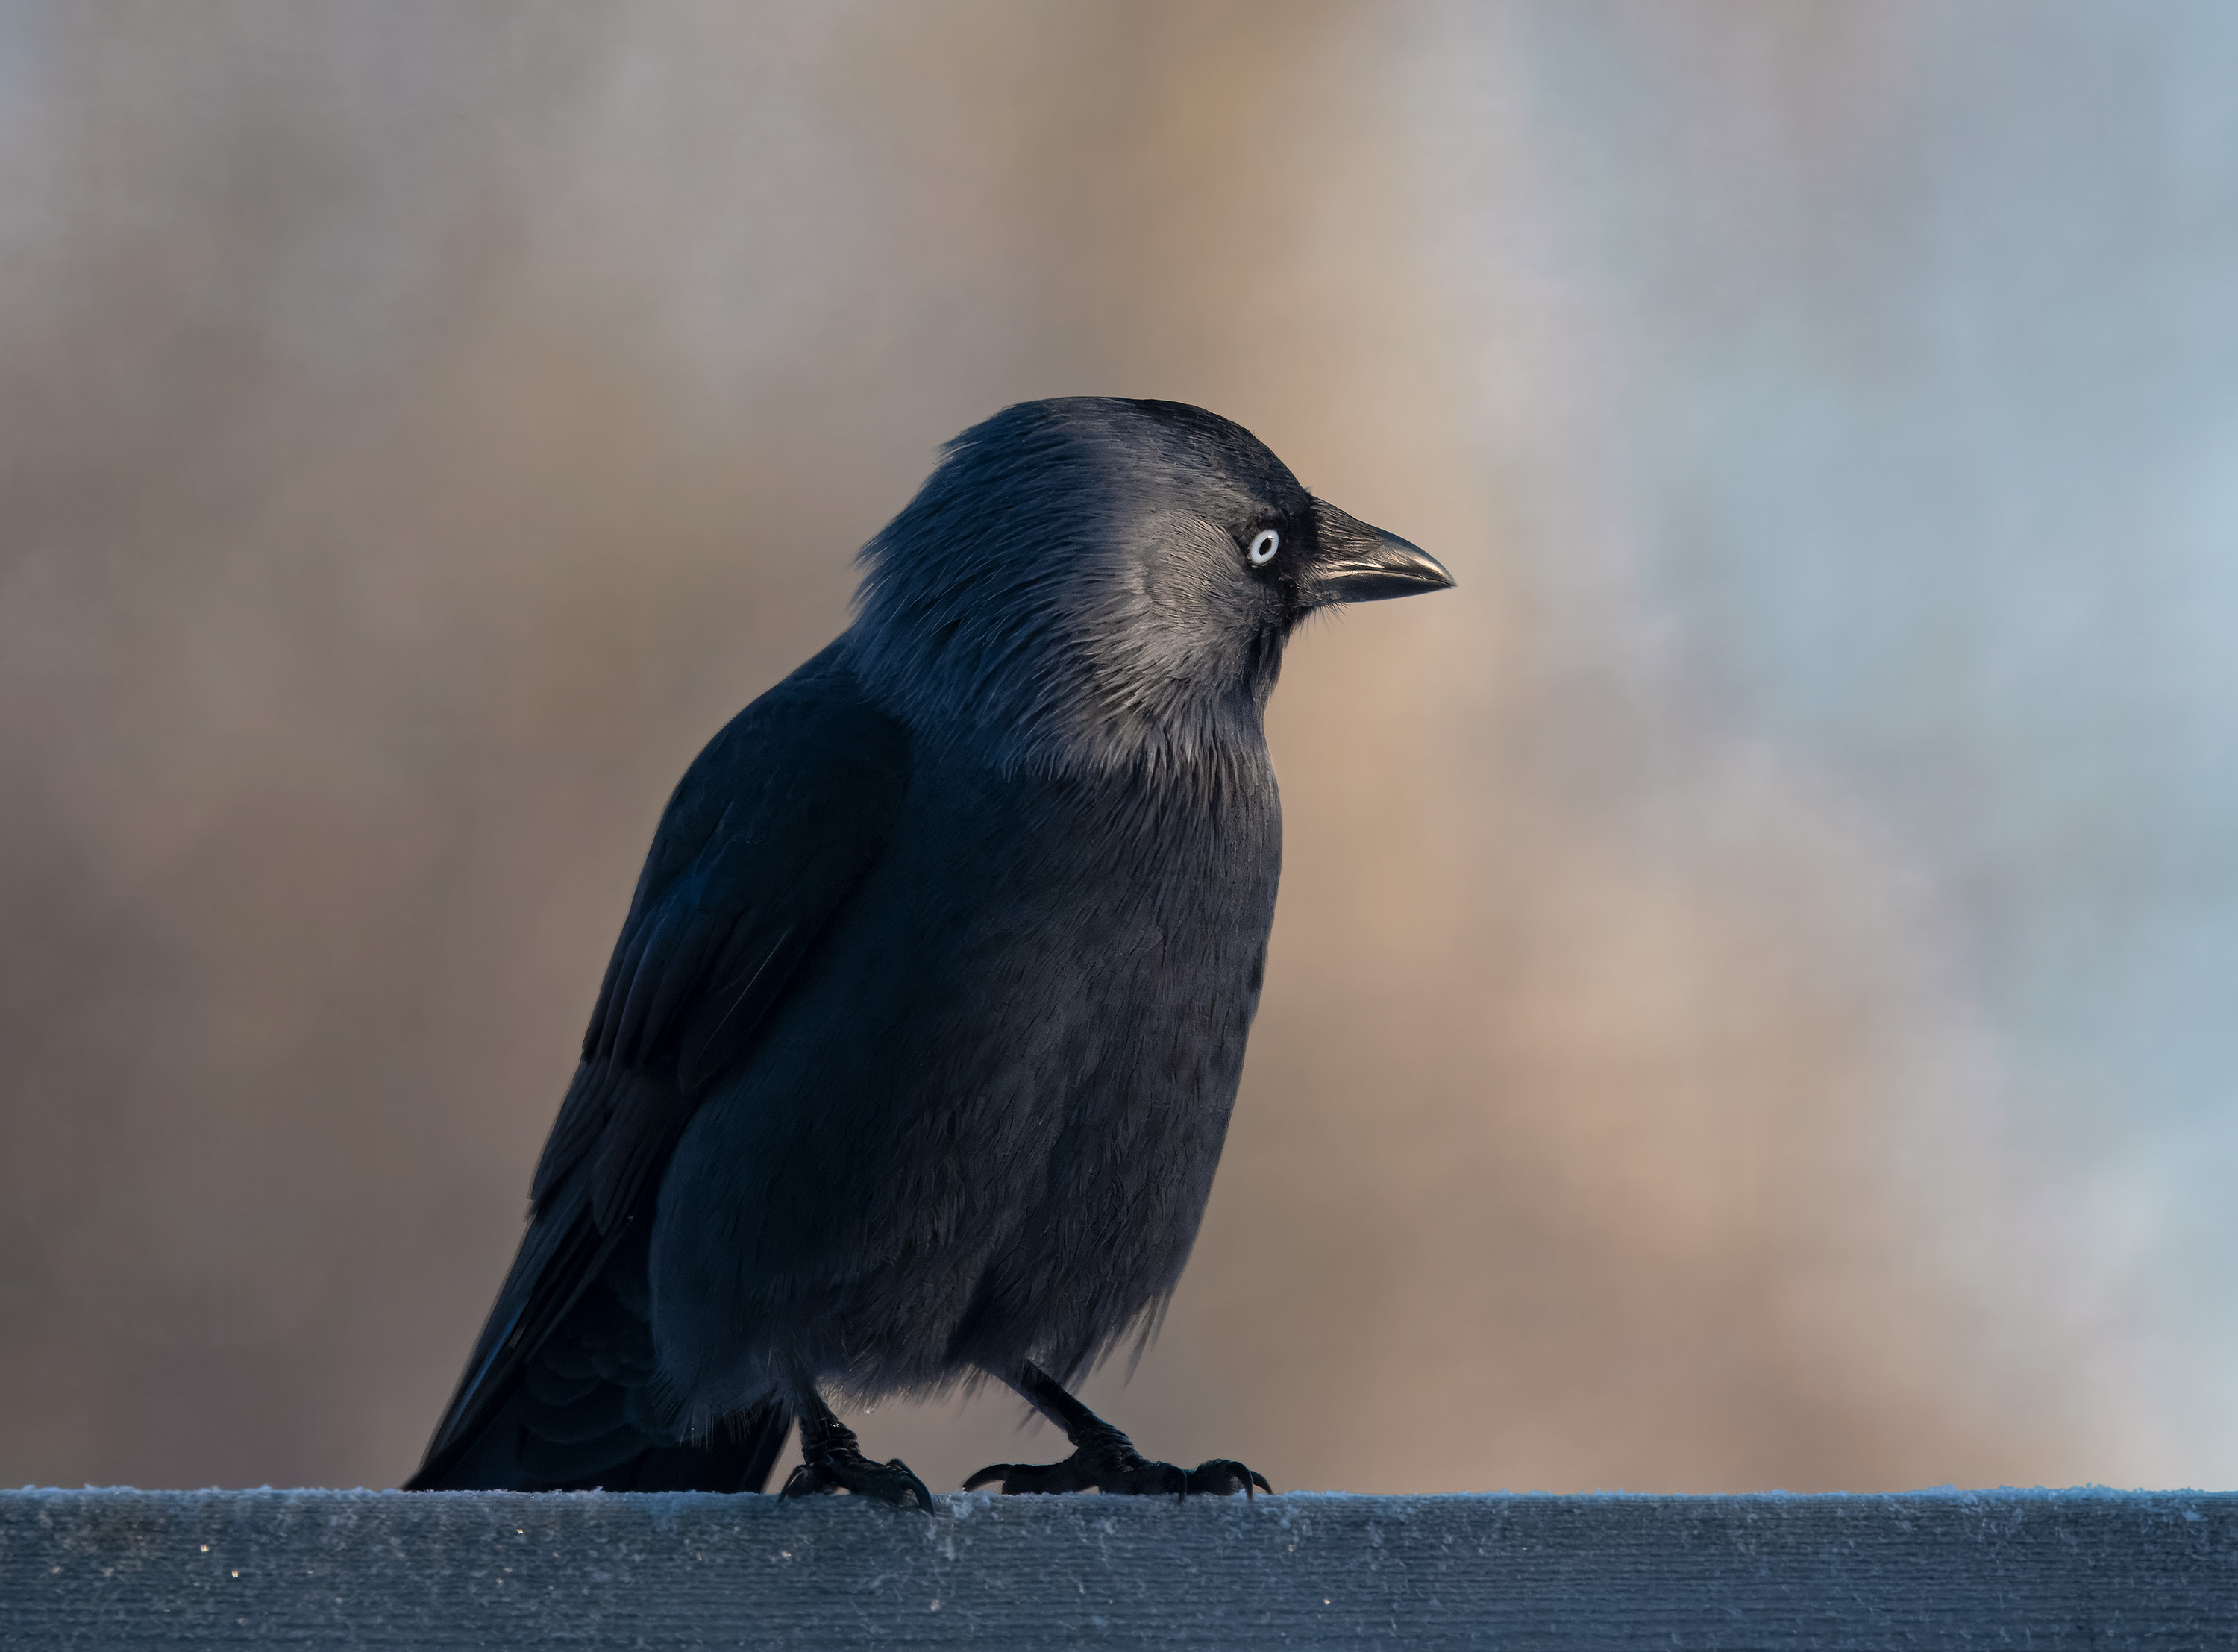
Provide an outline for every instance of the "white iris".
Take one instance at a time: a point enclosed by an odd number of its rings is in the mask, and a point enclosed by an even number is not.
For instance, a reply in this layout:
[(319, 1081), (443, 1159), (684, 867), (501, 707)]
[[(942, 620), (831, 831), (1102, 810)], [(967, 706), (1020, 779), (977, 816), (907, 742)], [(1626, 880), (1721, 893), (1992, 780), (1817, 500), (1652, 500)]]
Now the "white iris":
[(1247, 553), (1248, 560), (1253, 566), (1262, 566), (1273, 558), (1280, 548), (1280, 533), (1271, 528), (1261, 532), (1252, 541)]

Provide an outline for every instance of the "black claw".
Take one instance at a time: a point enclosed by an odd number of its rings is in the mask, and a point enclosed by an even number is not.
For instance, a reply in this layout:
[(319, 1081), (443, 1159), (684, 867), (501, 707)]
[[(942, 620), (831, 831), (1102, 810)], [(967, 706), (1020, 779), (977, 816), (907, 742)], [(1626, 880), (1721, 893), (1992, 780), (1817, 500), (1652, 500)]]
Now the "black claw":
[(1069, 1457), (1053, 1464), (994, 1464), (977, 1471), (964, 1484), (967, 1491), (999, 1480), (1003, 1494), (1069, 1492), (1096, 1489), (1106, 1494), (1138, 1495), (1170, 1493), (1183, 1500), (1191, 1493), (1222, 1495), (1271, 1489), (1266, 1478), (1232, 1459), (1210, 1459), (1192, 1471), (1144, 1458), (1122, 1432), (1098, 1417), (1040, 1368), (1028, 1361), (1010, 1381), (1024, 1399), (1063, 1430), (1076, 1449)]
[(897, 1471), (906, 1482), (906, 1487), (914, 1500), (914, 1506), (920, 1511), (929, 1515), (933, 1509), (932, 1495), (924, 1483), (899, 1458), (889, 1460), (888, 1468)]
[(929, 1515), (932, 1510), (932, 1496), (920, 1479), (898, 1457), (879, 1465), (857, 1455), (834, 1452), (805, 1461), (795, 1469), (782, 1489), (782, 1497), (796, 1497), (845, 1491), (900, 1507), (909, 1507)]
[(1188, 1490), (1199, 1494), (1231, 1495), (1240, 1490), (1248, 1497), (1255, 1496), (1255, 1490), (1273, 1490), (1266, 1477), (1239, 1462), (1227, 1459), (1212, 1459), (1203, 1463), (1188, 1475)]
[(812, 1391), (804, 1398), (800, 1412), (804, 1460), (787, 1479), (781, 1496), (793, 1497), (844, 1491), (930, 1515), (933, 1504), (930, 1493), (921, 1480), (898, 1457), (879, 1465), (862, 1455), (857, 1437)]
[(1121, 1437), (1117, 1443), (1098, 1441), (1058, 1463), (1048, 1464), (999, 1464), (983, 1468), (967, 1479), (963, 1489), (969, 1491), (998, 1481), (1003, 1495), (1056, 1494), (1094, 1490), (1115, 1495), (1173, 1495), (1182, 1500), (1189, 1495), (1229, 1495), (1240, 1490), (1253, 1496), (1255, 1488), (1272, 1491), (1264, 1477), (1230, 1459), (1210, 1459), (1193, 1471), (1144, 1458)]

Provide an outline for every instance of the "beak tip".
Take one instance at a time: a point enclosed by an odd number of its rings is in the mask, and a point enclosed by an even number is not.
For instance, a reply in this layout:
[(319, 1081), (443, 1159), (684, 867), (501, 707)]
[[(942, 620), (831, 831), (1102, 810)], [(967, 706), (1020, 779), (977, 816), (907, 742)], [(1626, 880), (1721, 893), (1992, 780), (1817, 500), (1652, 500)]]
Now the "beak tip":
[(1405, 539), (1358, 520), (1318, 499), (1314, 504), (1321, 525), (1321, 605), (1387, 599), (1454, 587), (1458, 581), (1440, 562)]

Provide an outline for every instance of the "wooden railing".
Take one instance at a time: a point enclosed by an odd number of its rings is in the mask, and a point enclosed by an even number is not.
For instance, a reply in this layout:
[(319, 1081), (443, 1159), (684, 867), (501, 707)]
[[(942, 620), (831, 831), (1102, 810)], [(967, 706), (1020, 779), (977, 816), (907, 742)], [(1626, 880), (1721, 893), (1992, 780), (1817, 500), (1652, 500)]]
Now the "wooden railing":
[(2238, 1494), (1930, 1491), (1897, 1496), (1287, 1496), (1212, 1500), (953, 1496), (930, 1517), (838, 1497), (792, 1503), (764, 1497), (30, 1490), (0, 1494), (0, 1645), (31, 1647), (851, 1647), (871, 1643), (1036, 1649), (1077, 1643), (1544, 1648), (2238, 1648)]

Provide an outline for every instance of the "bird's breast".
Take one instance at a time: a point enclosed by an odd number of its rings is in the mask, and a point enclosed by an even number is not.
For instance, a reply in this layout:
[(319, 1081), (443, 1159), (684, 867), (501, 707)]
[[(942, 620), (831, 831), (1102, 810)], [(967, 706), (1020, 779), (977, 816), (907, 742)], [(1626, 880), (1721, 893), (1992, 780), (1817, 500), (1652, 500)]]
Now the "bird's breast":
[(1222, 790), (1010, 777), (988, 770), (918, 768), (885, 851), (817, 946), (798, 985), (732, 1086), (753, 1124), (752, 1157), (843, 1188), (870, 1173), (912, 1183), (911, 1218), (939, 1230), (978, 1209), (1008, 1212), (1090, 1179), (1118, 1198), (1219, 1151), (1256, 1001), (1280, 864), (1280, 816), (1271, 779)]

